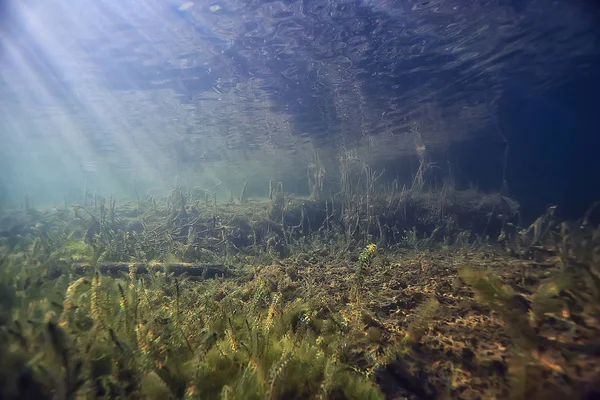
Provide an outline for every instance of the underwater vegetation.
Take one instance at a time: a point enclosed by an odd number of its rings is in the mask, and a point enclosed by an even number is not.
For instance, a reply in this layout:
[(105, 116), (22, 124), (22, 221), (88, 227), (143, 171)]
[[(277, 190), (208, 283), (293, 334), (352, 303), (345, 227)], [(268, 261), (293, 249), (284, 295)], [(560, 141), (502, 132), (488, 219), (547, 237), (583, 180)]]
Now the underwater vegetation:
[(263, 201), (249, 199), (245, 184), (238, 197), (222, 203), (210, 194), (178, 187), (163, 198), (150, 197), (127, 203), (86, 194), (83, 203), (40, 212), (26, 199), (21, 210), (4, 210), (0, 217), (0, 399), (370, 399), (591, 398), (599, 392), (600, 230), (589, 222), (593, 209), (580, 221), (560, 221), (552, 208), (527, 228), (518, 227), (518, 204), (504, 196), (457, 190), (450, 186), (432, 189), (416, 178), (411, 188), (377, 184), (378, 176), (368, 168), (360, 169), (361, 179), (348, 173), (337, 190), (328, 192), (322, 170), (315, 164), (309, 168), (312, 195), (305, 199), (285, 192), (282, 183), (271, 183)]

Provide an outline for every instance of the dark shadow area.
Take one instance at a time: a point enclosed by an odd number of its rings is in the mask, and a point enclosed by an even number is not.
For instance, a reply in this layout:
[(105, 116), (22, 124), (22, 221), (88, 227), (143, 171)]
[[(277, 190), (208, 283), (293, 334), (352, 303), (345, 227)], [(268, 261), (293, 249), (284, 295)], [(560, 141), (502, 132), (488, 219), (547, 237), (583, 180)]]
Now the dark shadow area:
[(502, 188), (505, 153), (506, 149), (506, 144), (501, 137), (490, 139), (491, 134), (488, 136), (464, 142), (453, 143), (450, 147), (446, 157), (447, 167), (454, 179), (457, 187), (464, 189), (471, 187), (475, 187), (482, 191), (489, 192), (497, 191)]
[(524, 92), (516, 82), (508, 88), (500, 106), (499, 126), (510, 143), (507, 171), (507, 177), (511, 194), (519, 200), (522, 206), (524, 220), (530, 220), (544, 212), (545, 207), (552, 205), (559, 205), (558, 211), (564, 218), (579, 218), (592, 203), (600, 198), (600, 165), (598, 159), (598, 150), (600, 146), (600, 130), (598, 114), (600, 107), (600, 77), (589, 77), (568, 84), (543, 95), (535, 95)]

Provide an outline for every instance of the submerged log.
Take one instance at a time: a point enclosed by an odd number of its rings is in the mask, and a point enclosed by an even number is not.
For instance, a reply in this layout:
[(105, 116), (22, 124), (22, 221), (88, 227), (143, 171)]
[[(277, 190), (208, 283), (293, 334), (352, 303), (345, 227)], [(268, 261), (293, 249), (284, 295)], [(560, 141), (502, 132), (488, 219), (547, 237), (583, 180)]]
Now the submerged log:
[[(135, 268), (136, 275), (145, 275), (155, 272), (163, 272), (177, 276), (188, 276), (199, 280), (210, 279), (218, 277), (228, 277), (232, 276), (231, 270), (228, 266), (220, 264), (208, 264), (176, 263), (171, 264), (161, 263), (154, 263), (150, 265), (145, 263), (112, 262), (114, 263), (102, 263), (97, 266), (98, 270), (103, 274), (114, 276), (120, 276), (124, 274), (128, 274), (131, 267)], [(76, 264), (73, 273), (80, 275), (88, 274), (94, 272), (96, 269), (88, 264)]]

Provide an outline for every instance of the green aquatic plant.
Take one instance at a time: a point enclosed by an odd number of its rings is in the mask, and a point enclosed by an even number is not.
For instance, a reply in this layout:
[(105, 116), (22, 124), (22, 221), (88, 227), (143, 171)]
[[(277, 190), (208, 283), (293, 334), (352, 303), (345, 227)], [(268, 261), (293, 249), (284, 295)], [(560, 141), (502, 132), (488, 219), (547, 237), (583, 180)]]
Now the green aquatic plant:
[[(83, 395), (97, 397), (155, 398), (155, 390), (170, 398), (219, 398), (226, 395), (232, 398), (301, 398), (316, 394), (323, 398), (382, 398), (375, 383), (355, 373), (339, 359), (330, 357), (335, 353), (335, 341), (320, 337), (328, 332), (322, 329), (324, 321), (316, 317), (309, 304), (297, 299), (292, 301), (278, 291), (271, 292), (270, 283), (259, 284), (247, 294), (235, 290), (227, 294), (215, 284), (205, 283), (205, 290), (198, 291), (185, 280), (174, 279), (158, 272), (142, 280), (133, 266), (126, 277), (116, 279), (104, 276), (97, 271), (92, 275), (58, 283), (64, 291), (63, 300), (54, 306), (44, 299), (48, 287), (37, 297), (19, 288), (18, 278), (4, 277), (3, 282), (15, 290), (3, 290), (3, 311), (8, 310), (4, 318), (2, 347), (14, 349), (13, 340), (21, 343), (19, 352), (11, 351), (3, 366), (29, 363), (33, 368), (28, 390), (40, 398), (50, 398), (46, 388), (53, 388), (51, 393), (62, 393), (59, 398), (73, 398)], [(16, 316), (21, 320), (40, 321), (27, 328), (20, 322), (8, 322)], [(39, 331), (52, 344), (45, 348), (37, 339)], [(19, 398), (28, 398), (25, 389), (16, 388)], [(26, 304), (29, 311), (26, 315), (20, 308)], [(242, 297), (254, 298), (249, 302), (241, 301)], [(285, 279), (278, 284), (285, 288)]]
[(355, 272), (354, 281), (352, 289), (352, 295), (353, 299), (357, 304), (361, 303), (362, 292), (366, 275), (373, 259), (377, 251), (377, 247), (375, 244), (371, 243), (364, 248), (359, 255), (359, 264)]
[[(382, 199), (374, 189), (368, 197), (351, 187), (347, 187), (355, 199), (337, 195), (319, 201), (284, 195), (281, 185), (271, 185), (269, 203), (220, 204), (217, 211), (210, 195), (205, 205), (197, 200), (201, 194), (179, 188), (167, 199), (138, 197), (133, 205), (95, 197), (95, 205), (21, 215), (14, 235), (2, 239), (8, 265), (0, 275), (0, 328), (1, 364), (7, 371), (2, 382), (13, 382), (17, 370), (32, 392), (9, 384), (11, 395), (34, 398), (62, 395), (80, 398), (335, 398), (383, 398), (405, 397), (434, 398), (428, 384), (439, 388), (462, 368), (472, 367), (470, 385), (489, 378), (493, 387), (506, 378), (486, 377), (474, 368), (491, 369), (463, 348), (460, 337), (452, 337), (455, 317), (484, 310), (493, 322), (506, 327), (506, 335), (498, 332), (502, 345), (511, 342), (498, 364), (507, 365), (510, 376), (531, 378), (531, 383), (514, 380), (514, 393), (529, 393), (539, 375), (576, 380), (568, 365), (545, 356), (544, 350), (574, 358), (595, 353), (595, 347), (585, 342), (572, 343), (546, 334), (549, 326), (593, 336), (600, 294), (595, 246), (600, 235), (589, 226), (551, 224), (550, 228), (529, 232), (523, 239), (537, 238), (528, 255), (518, 260), (500, 255), (489, 245), (484, 253), (471, 245), (475, 232), (464, 213), (475, 210), (485, 223), (493, 226), (493, 199), (481, 207), (472, 192), (464, 197), (447, 188), (443, 199), (421, 187), (418, 193), (387, 193)], [(405, 231), (415, 233), (413, 250), (396, 252)], [(371, 170), (360, 170), (372, 189), (378, 175)], [(516, 263), (515, 271), (495, 271), (501, 263)], [(435, 248), (443, 238), (451, 246), (442, 253)], [(454, 265), (468, 265), (457, 278)], [(475, 291), (479, 305), (469, 299)], [(491, 268), (473, 267), (480, 263)]]
[(540, 327), (545, 319), (552, 318), (558, 323), (570, 324), (571, 310), (579, 308), (588, 312), (592, 311), (591, 317), (597, 319), (592, 310), (597, 309), (597, 302), (586, 295), (591, 291), (580, 285), (580, 293), (574, 293), (577, 280), (571, 269), (565, 269), (546, 279), (539, 285), (531, 296), (525, 296), (518, 293), (509, 285), (504, 283), (500, 278), (490, 271), (468, 266), (460, 269), (460, 275), (475, 292), (479, 300), (500, 316), (512, 341), (511, 359), (509, 365), (512, 399), (530, 398), (535, 393), (548, 393), (540, 388), (547, 388), (549, 384), (544, 377), (549, 373), (556, 376), (557, 380), (553, 382), (555, 390), (568, 397), (577, 390), (572, 385), (565, 365), (558, 364), (545, 355), (550, 350), (571, 353), (570, 358), (577, 354), (596, 354), (596, 345), (587, 346), (566, 343), (540, 335)]
[(0, 288), (2, 295), (0, 299), (0, 371), (0, 398), (49, 399), (55, 397), (74, 400), (75, 394), (82, 384), (80, 379), (82, 363), (75, 353), (71, 351), (71, 341), (67, 333), (57, 323), (55, 310), (61, 309), (51, 295), (54, 285), (45, 285), (33, 272), (29, 276), (4, 253), (0, 257)]
[(415, 315), (409, 325), (403, 342), (404, 345), (408, 345), (418, 343), (425, 334), (431, 322), (439, 310), (441, 306), (439, 302), (435, 297), (431, 297), (418, 306), (415, 311)]
[(458, 271), (461, 277), (475, 291), (477, 298), (499, 314), (506, 323), (507, 328), (514, 340), (522, 346), (529, 348), (535, 345), (535, 333), (528, 323), (528, 315), (529, 305), (515, 291), (510, 285), (506, 285), (502, 280), (490, 271), (469, 266), (465, 266)]

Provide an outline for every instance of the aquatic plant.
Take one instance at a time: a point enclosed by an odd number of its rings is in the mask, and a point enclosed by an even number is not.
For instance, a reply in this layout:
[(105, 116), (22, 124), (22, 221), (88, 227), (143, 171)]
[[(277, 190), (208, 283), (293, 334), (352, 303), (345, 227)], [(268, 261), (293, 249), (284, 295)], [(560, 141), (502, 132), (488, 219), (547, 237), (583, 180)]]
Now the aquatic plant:
[[(413, 190), (393, 185), (389, 191), (379, 191), (379, 172), (348, 159), (343, 191), (320, 201), (283, 193), (283, 184), (270, 184), (270, 202), (219, 203), (211, 193), (178, 187), (163, 198), (136, 196), (134, 204), (96, 196), (68, 209), (19, 213), (0, 242), (0, 302), (1, 381), (26, 382), (29, 389), (8, 384), (5, 395), (38, 398), (92, 397), (97, 398), (357, 398), (407, 397), (432, 398), (445, 391), (453, 398), (464, 396), (503, 397), (508, 376), (515, 398), (538, 390), (541, 376), (551, 377), (552, 387), (578, 394), (575, 384), (583, 381), (567, 361), (593, 356), (599, 304), (598, 253), (600, 233), (589, 224), (561, 222), (550, 214), (527, 233), (506, 238), (505, 246), (519, 250), (506, 255), (486, 240), (484, 234), (509, 225), (504, 215), (493, 229), (499, 198), (445, 187), (443, 194), (418, 183)], [(581, 332), (586, 340), (570, 338), (565, 332)]]
[(365, 275), (367, 274), (373, 258), (377, 251), (377, 246), (371, 243), (362, 250), (359, 255), (359, 263), (355, 273), (354, 282), (352, 290), (352, 296), (354, 301), (360, 306), (362, 296), (362, 292), (364, 289), (364, 285)]
[[(549, 245), (555, 247), (563, 267), (557, 272), (543, 280), (531, 295), (520, 294), (490, 271), (468, 266), (460, 270), (461, 277), (474, 289), (480, 300), (501, 317), (512, 340), (512, 358), (509, 364), (512, 398), (541, 398), (551, 389), (565, 396), (574, 396), (578, 389), (574, 385), (578, 374), (568, 362), (578, 355), (597, 355), (597, 343), (585, 345), (577, 343), (575, 338), (563, 334), (550, 338), (543, 334), (543, 327), (548, 320), (565, 327), (561, 329), (577, 329), (582, 331), (581, 336), (595, 338), (600, 330), (600, 306), (598, 268), (599, 259), (595, 256), (600, 248), (600, 229), (582, 225), (575, 229), (568, 229), (563, 222), (559, 231), (555, 222), (548, 224), (548, 219), (554, 215), (550, 212), (536, 221), (531, 229), (535, 234), (530, 249), (537, 245), (540, 250)], [(565, 353), (565, 359), (554, 356), (554, 352)], [(583, 327), (576, 321), (588, 320)], [(548, 373), (555, 379), (548, 382)]]

